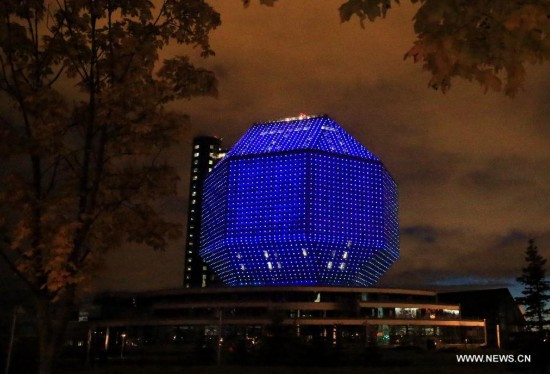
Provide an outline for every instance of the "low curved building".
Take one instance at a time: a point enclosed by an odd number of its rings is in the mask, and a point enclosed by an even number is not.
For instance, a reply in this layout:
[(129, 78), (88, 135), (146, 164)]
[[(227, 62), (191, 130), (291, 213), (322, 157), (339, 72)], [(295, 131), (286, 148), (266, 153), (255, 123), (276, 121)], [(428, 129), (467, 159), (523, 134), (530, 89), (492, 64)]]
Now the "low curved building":
[(455, 346), (462, 347), (478, 347), (486, 344), (485, 320), (462, 318), (459, 304), (439, 302), (435, 291), (382, 288), (310, 287), (228, 287), (167, 290), (134, 294), (126, 293), (113, 293), (104, 295), (96, 301), (101, 307), (99, 318), (90, 320), (95, 331), (108, 342), (120, 341), (121, 333), (140, 344), (156, 339), (160, 342), (191, 342), (199, 338), (207, 340), (229, 338), (255, 342), (260, 341), (263, 337), (272, 335), (274, 326), (281, 328), (289, 335), (300, 337), (306, 342), (329, 341), (335, 344), (369, 346), (414, 346), (428, 348)]

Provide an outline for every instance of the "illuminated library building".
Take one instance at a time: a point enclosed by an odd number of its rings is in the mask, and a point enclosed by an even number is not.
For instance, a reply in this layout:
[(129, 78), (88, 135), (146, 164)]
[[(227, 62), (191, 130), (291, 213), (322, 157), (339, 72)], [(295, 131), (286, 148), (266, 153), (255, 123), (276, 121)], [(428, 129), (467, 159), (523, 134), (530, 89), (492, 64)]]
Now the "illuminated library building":
[(206, 339), (220, 339), (231, 336), (253, 343), (272, 333), (273, 323), (282, 326), (306, 342), (319, 340), (365, 346), (407, 346), (434, 347), (500, 345), (502, 339), (519, 327), (515, 322), (519, 318), (507, 295), (503, 297), (508, 304), (495, 312), (497, 317), (462, 314), (462, 299), (428, 290), (377, 288), (375, 283), (399, 257), (398, 194), (396, 183), (382, 162), (328, 116), (303, 116), (256, 124), (225, 154), (218, 138), (198, 137), (193, 146), (189, 212), (184, 271), (184, 288), (137, 293), (108, 293), (96, 299), (102, 312), (88, 317), (107, 348), (122, 334), (135, 342), (154, 339), (186, 341), (201, 335)]

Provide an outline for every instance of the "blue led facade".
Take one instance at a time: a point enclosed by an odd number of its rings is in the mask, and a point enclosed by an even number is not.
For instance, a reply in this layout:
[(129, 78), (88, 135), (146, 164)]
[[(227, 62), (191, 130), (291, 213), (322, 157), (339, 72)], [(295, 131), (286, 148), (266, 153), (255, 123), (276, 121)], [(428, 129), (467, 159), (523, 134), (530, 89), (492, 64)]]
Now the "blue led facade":
[(374, 284), (399, 256), (397, 186), (379, 159), (371, 153), (327, 116), (296, 118), (254, 125), (214, 168), (205, 181), (202, 212), (201, 245), (200, 253), (206, 262), (226, 284), (235, 286), (268, 285), (310, 285), (369, 286)]

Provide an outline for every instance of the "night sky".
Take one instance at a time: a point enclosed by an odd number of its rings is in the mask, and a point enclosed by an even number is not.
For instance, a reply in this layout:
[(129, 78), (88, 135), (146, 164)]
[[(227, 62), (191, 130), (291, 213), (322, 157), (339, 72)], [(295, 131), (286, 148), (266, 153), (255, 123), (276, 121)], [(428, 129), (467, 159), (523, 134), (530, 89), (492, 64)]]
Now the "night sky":
[[(214, 71), (219, 79), (219, 97), (173, 103), (172, 108), (190, 114), (192, 123), (188, 142), (170, 155), (181, 171), (180, 197), (160, 204), (174, 220), (186, 222), (191, 137), (198, 135), (216, 135), (222, 137), (226, 147), (232, 146), (253, 123), (298, 115), (326, 113), (381, 159), (398, 184), (400, 197), (401, 258), (380, 281), (379, 286), (420, 287), (455, 285), (513, 285), (523, 266), (523, 253), (529, 237), (536, 237), (541, 254), (550, 258), (550, 108), (547, 97), (550, 87), (550, 70), (548, 66), (528, 66), (526, 89), (512, 99), (498, 93), (486, 93), (475, 83), (456, 81), (446, 95), (427, 87), (429, 76), (420, 66), (402, 58), (415, 39), (412, 24), (415, 7), (406, 2), (391, 9), (387, 18), (361, 28), (357, 19), (341, 24), (337, 8), (344, 0), (279, 0), (273, 8), (262, 6), (255, 2), (245, 10), (239, 0), (218, 0), (209, 2), (222, 15), (222, 26), (211, 35), (211, 44), (217, 55), (202, 61), (193, 50), (194, 62)], [(133, 246), (109, 254), (96, 286), (100, 289), (137, 290), (181, 287), (184, 245), (183, 238), (163, 253)], [(173, 45), (165, 53), (170, 54), (189, 52)]]

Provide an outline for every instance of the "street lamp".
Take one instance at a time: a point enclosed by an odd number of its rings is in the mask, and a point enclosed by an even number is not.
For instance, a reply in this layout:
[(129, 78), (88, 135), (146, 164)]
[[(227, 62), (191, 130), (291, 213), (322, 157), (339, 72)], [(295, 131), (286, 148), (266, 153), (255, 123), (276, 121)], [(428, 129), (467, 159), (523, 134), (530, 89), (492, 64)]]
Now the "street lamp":
[(121, 335), (122, 339), (121, 347), (120, 358), (122, 359), (124, 358), (123, 353), (124, 355), (124, 350), (126, 338), (126, 333), (122, 333)]

